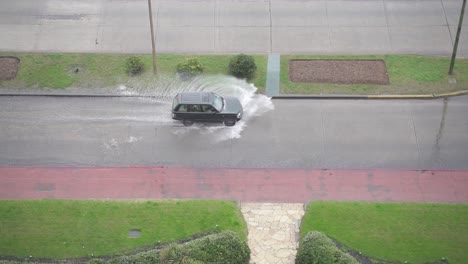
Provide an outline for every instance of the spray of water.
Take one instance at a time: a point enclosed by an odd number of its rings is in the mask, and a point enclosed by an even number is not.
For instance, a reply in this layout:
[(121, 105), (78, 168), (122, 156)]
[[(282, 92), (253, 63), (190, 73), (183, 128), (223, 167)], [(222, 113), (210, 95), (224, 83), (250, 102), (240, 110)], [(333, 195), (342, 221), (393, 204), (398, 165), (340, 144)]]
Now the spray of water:
[(233, 96), (238, 98), (243, 106), (244, 112), (243, 119), (237, 123), (234, 127), (225, 127), (224, 125), (196, 124), (191, 127), (182, 127), (180, 123), (176, 121), (171, 121), (171, 124), (175, 124), (173, 133), (178, 136), (186, 136), (192, 133), (198, 133), (204, 135), (208, 135), (218, 141), (222, 141), (241, 137), (241, 133), (249, 123), (253, 117), (257, 117), (275, 108), (270, 98), (264, 95), (256, 94), (257, 89), (254, 85), (233, 77), (219, 75), (217, 76), (201, 76), (188, 81), (183, 81), (176, 78), (159, 78), (148, 84), (131, 83), (126, 86), (121, 86), (117, 87), (118, 92), (123, 95), (133, 95), (146, 96), (152, 100), (157, 100), (167, 106), (167, 114), (170, 114), (170, 106), (175, 95), (181, 92), (192, 91), (190, 92), (205, 91), (214, 92), (222, 96)]

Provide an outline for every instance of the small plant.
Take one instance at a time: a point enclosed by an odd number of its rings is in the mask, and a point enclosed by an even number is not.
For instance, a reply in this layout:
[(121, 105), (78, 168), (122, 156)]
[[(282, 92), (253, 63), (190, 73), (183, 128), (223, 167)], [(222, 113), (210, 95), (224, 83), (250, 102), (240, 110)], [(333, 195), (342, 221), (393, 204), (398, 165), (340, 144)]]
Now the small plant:
[(144, 65), (140, 58), (139, 58), (135, 56), (130, 56), (126, 61), (126, 69), (128, 74), (131, 75), (137, 75), (141, 73), (144, 69)]
[(230, 60), (229, 67), (229, 74), (230, 74), (238, 78), (250, 80), (255, 76), (255, 73), (257, 68), (254, 57), (249, 55), (242, 54), (238, 55), (237, 55)]
[(192, 78), (203, 73), (204, 67), (198, 60), (194, 58), (189, 58), (191, 59), (186, 59), (184, 63), (179, 63), (177, 66), (177, 73), (180, 78), (184, 80), (187, 80)]

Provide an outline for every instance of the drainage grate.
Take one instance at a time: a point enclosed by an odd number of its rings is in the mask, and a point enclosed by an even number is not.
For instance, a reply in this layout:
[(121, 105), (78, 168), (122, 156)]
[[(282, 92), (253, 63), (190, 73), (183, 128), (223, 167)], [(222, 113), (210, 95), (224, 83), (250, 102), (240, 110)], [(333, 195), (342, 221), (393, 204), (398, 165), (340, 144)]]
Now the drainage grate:
[(129, 233), (129, 237), (132, 238), (137, 238), (141, 236), (141, 231), (138, 229), (132, 229), (134, 230), (130, 230)]

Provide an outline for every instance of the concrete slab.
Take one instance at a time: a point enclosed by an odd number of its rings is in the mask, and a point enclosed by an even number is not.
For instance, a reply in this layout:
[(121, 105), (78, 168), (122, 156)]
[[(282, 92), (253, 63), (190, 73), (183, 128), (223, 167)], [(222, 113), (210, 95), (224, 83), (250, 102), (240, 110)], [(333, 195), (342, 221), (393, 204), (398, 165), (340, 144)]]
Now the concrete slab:
[(299, 53), (303, 52), (306, 53), (326, 53), (331, 51), (331, 47), (328, 27), (274, 27), (272, 30), (272, 52), (279, 53), (288, 53), (292, 52)]
[(58, 15), (44, 16), (40, 19), (39, 23), (42, 25), (49, 25), (68, 26), (72, 29), (76, 26), (86, 26), (93, 27), (97, 28), (101, 22), (101, 16), (99, 15), (78, 14), (76, 15)]
[(60, 50), (64, 52), (87, 52), (96, 51), (96, 40), (98, 36), (98, 28), (94, 26), (82, 26), (76, 25), (72, 27), (65, 25), (41, 25), (40, 34), (38, 37), (36, 49), (39, 51), (53, 52), (54, 51)]
[(83, 15), (101, 15), (105, 5), (107, 1), (105, 0), (69, 0), (65, 1), (59, 0), (47, 0), (44, 5), (42, 14), (45, 16), (60, 16)]
[(27, 0), (16, 0), (14, 1), (0, 1), (0, 24), (7, 25), (35, 25), (39, 24), (39, 19), (41, 18), (44, 7), (48, 0), (39, 0), (35, 1)]
[(449, 31), (447, 26), (411, 27), (406, 26), (404, 27), (389, 27), (391, 46), (392, 44), (392, 50), (397, 53), (412, 53), (419, 54), (442, 55), (447, 55), (451, 53), (452, 48), (452, 44)]
[(217, 27), (217, 37), (216, 52), (221, 53), (267, 53), (271, 51), (270, 36), (270, 27)]
[[(458, 45), (457, 54), (457, 58), (461, 58), (468, 59), (468, 26), (462, 26), (462, 28)], [(450, 26), (450, 31), (452, 40), (455, 41), (457, 32), (457, 26)]]
[(387, 24), (385, 16), (384, 6), (382, 0), (372, 1), (358, 0), (354, 1), (336, 0), (327, 1), (327, 8), (326, 13), (328, 17), (328, 22), (330, 26), (348, 26), (346, 27), (355, 26), (386, 26)]
[(97, 28), (104, 16), (103, 15), (105, 8), (105, 1), (101, 0), (102, 1), (76, 1), (74, 0), (70, 1), (48, 0), (44, 6), (42, 14), (40, 17), (40, 25), (46, 25), (69, 26), (72, 32), (76, 26), (85, 26)]
[(386, 0), (385, 5), (387, 16), (389, 26), (438, 26), (447, 25), (447, 22), (442, 4), (440, 0), (415, 1), (397, 0)]
[[(460, 15), (461, 13), (462, 1), (456, 0), (443, 0), (443, 2), (445, 13), (447, 18), (448, 24), (452, 26), (453, 25), (458, 26)], [(468, 26), (468, 13), (466, 9), (465, 11), (463, 23), (464, 26)], [(467, 6), (465, 9), (468, 8)]]
[(149, 25), (143, 26), (124, 27), (114, 26), (101, 26), (99, 29), (98, 42), (97, 46), (94, 42), (97, 50), (101, 52), (128, 53), (151, 53), (151, 35)]
[(261, 27), (270, 26), (270, 6), (269, 1), (218, 1), (218, 12), (217, 25), (222, 26), (252, 26)]
[(213, 27), (159, 27), (157, 35), (157, 49), (159, 52), (176, 53), (211, 53), (215, 52), (215, 46), (214, 42), (215, 36), (215, 32)]
[(2, 37), (0, 44), (0, 50), (5, 51), (16, 51), (21, 52), (30, 51), (34, 51), (40, 29), (40, 25), (0, 25), (0, 35), (9, 37)]
[(169, 27), (180, 26), (187, 26), (191, 27), (200, 26), (215, 26), (215, 11), (216, 1), (200, 1), (194, 2), (188, 1), (184, 2), (178, 1), (162, 1), (157, 14), (158, 18), (158, 24), (165, 28)]
[[(110, 25), (122, 27), (146, 26), (149, 27), (149, 18), (148, 5), (147, 1), (143, 0), (134, 0), (130, 1), (113, 1), (108, 3), (105, 8), (101, 23), (103, 25)], [(152, 5), (153, 13), (153, 18), (156, 27), (157, 17), (157, 5)], [(152, 1), (152, 3), (158, 2), (160, 1)]]
[(279, 95), (280, 91), (280, 55), (278, 54), (270, 54), (268, 57), (267, 73), (266, 92), (267, 96), (272, 96)]
[(328, 26), (327, 13), (327, 8), (326, 1), (295, 1), (282, 0), (278, 1), (271, 1), (271, 8), (272, 24), (274, 27), (279, 26), (285, 27), (288, 26)]
[(388, 29), (385, 25), (384, 27), (334, 27), (330, 28), (331, 47), (335, 52), (350, 53), (392, 53), (388, 31)]

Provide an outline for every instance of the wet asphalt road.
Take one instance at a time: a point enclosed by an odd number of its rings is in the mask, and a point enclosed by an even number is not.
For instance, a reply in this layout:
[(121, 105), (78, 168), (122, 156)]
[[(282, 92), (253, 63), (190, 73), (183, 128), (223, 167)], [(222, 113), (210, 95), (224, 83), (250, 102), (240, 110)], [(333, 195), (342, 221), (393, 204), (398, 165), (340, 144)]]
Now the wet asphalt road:
[(0, 97), (0, 166), (133, 166), (137, 165), (256, 168), (395, 168), (418, 169), (468, 169), (468, 96), (455, 98), (428, 100), (273, 100), (274, 109), (258, 116), (248, 116), (243, 126), (239, 124), (232, 128), (214, 125), (198, 125), (188, 128), (170, 118), (170, 104), (149, 99), (123, 98)]

